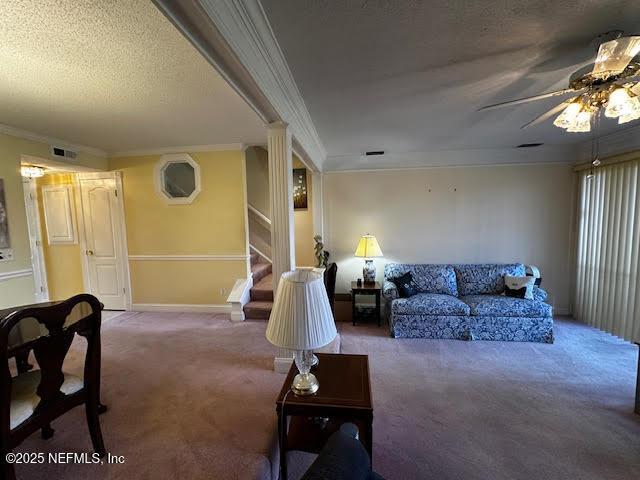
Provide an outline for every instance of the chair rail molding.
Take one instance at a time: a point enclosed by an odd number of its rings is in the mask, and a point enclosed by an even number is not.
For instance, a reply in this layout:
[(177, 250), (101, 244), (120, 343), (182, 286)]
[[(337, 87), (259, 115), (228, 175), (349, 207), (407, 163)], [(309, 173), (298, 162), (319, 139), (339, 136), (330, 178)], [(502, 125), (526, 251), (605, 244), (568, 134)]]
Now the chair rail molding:
[(0, 281), (4, 281), (24, 277), (30, 276), (34, 273), (31, 268), (25, 269), (4, 272), (0, 272)]
[(313, 170), (320, 171), (327, 154), (273, 31), (259, 0), (153, 0), (156, 5), (167, 17), (246, 101), (266, 123), (281, 121), (289, 123), (293, 137), (293, 147)]
[(245, 254), (240, 254), (238, 255), (129, 255), (128, 258), (131, 261), (245, 261), (250, 257)]

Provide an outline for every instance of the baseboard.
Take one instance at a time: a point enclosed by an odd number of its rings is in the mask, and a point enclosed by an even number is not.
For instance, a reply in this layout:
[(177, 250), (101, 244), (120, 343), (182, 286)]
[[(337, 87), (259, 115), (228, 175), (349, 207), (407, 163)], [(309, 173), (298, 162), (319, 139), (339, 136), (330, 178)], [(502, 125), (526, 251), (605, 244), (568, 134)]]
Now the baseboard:
[(568, 316), (570, 315), (570, 311), (569, 307), (560, 307), (554, 306), (553, 308), (553, 312), (554, 316)]
[(139, 303), (137, 304), (132, 304), (131, 310), (145, 312), (165, 312), (188, 313), (230, 313), (231, 309), (230, 305), (222, 304), (161, 304)]

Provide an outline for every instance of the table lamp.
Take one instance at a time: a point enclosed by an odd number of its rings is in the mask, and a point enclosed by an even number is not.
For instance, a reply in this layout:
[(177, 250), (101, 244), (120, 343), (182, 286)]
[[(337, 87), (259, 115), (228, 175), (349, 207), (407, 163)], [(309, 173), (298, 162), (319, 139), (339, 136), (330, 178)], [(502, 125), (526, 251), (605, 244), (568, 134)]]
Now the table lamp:
[(334, 318), (330, 306), (322, 274), (308, 269), (300, 269), (283, 273), (277, 288), (276, 295), (266, 331), (266, 338), (277, 347), (295, 350), (295, 363), (299, 372), (294, 378), (291, 389), (297, 395), (312, 395), (320, 388), (317, 379), (310, 371), (314, 356), (312, 350), (320, 348), (331, 342), (337, 334)]
[(363, 268), (363, 279), (365, 284), (371, 284), (375, 283), (376, 277), (376, 269), (371, 258), (376, 257), (382, 257), (383, 255), (375, 236), (368, 234), (362, 236), (358, 244), (354, 255), (357, 257), (365, 258), (365, 264)]

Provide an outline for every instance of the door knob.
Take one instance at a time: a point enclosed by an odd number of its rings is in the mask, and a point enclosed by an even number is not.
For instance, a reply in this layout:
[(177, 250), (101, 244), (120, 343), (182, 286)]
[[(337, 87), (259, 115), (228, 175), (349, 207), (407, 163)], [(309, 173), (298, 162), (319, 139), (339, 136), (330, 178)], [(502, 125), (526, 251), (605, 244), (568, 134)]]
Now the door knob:
[(94, 252), (91, 250), (87, 250), (86, 253), (89, 257), (90, 256), (94, 255)]

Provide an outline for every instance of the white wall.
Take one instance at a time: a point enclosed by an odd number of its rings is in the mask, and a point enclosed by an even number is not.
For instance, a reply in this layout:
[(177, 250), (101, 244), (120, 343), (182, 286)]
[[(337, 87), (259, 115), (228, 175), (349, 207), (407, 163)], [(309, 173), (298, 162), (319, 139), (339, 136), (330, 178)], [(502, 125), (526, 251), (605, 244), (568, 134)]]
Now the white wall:
[(445, 263), (521, 262), (539, 265), (543, 276), (543, 287), (548, 290), (557, 313), (567, 313), (570, 299), (571, 231), (573, 203), (573, 172), (569, 165), (536, 165), (423, 168), (419, 169), (326, 173), (324, 177), (324, 222), (326, 247), (331, 253), (331, 259), (338, 263), (337, 292), (348, 293), (350, 281), (362, 276), (362, 260), (354, 258), (353, 254), (359, 237), (367, 232), (376, 235), (385, 257), (376, 260), (378, 279), (383, 278), (383, 267), (386, 262)]

